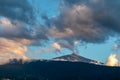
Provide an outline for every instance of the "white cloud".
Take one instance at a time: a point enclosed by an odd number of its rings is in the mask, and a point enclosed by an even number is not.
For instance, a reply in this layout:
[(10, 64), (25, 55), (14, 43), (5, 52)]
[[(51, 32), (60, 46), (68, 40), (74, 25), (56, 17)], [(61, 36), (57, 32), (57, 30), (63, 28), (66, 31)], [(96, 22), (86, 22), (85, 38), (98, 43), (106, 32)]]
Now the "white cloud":
[(111, 54), (108, 58), (107, 62), (106, 63), (107, 66), (119, 66), (119, 60), (117, 58), (117, 54)]

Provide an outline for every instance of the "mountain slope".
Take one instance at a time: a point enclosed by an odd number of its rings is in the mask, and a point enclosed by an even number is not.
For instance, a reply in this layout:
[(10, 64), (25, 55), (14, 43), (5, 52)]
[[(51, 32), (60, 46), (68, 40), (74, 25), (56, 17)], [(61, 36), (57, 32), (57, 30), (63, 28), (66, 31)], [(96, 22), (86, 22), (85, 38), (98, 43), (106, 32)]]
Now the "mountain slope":
[(103, 63), (93, 60), (83, 57), (75, 53), (72, 53), (72, 54), (59, 57), (53, 58), (53, 60), (62, 61), (66, 61), (79, 62), (83, 62), (90, 63), (99, 64), (103, 64)]

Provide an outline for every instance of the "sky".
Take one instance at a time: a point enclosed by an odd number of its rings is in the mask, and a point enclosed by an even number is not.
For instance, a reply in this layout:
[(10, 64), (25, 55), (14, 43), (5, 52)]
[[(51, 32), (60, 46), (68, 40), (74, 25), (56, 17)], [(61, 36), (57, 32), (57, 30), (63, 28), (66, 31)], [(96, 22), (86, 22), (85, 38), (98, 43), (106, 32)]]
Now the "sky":
[(9, 61), (9, 59), (17, 58), (18, 59), (22, 58), (23, 59), (49, 59), (60, 56), (70, 54), (74, 52), (76, 52), (80, 55), (91, 59), (103, 62), (107, 62), (106, 61), (109, 55), (114, 54), (119, 54), (119, 50), (118, 50), (120, 46), (119, 42), (120, 26), (120, 22), (119, 18), (120, 14), (119, 7), (120, 9), (120, 1), (118, 0), (114, 1), (114, 0), (64, 0), (19, 0), (21, 1), (15, 0), (0, 0), (0, 58), (0, 62)]

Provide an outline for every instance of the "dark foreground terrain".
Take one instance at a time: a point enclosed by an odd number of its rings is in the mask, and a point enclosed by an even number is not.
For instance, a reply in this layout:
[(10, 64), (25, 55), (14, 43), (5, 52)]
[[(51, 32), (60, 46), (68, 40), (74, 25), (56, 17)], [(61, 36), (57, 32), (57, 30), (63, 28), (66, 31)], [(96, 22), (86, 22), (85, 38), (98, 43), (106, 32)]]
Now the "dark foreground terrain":
[(81, 62), (76, 62), (60, 61), (49, 61), (45, 60), (43, 61), (37, 60), (39, 61), (25, 62), (24, 65), (22, 61), (16, 61), (3, 65), (0, 66), (0, 80), (9, 80), (7, 79), (12, 80), (120, 80), (120, 68), (118, 67), (110, 67), (99, 65), (92, 64)]

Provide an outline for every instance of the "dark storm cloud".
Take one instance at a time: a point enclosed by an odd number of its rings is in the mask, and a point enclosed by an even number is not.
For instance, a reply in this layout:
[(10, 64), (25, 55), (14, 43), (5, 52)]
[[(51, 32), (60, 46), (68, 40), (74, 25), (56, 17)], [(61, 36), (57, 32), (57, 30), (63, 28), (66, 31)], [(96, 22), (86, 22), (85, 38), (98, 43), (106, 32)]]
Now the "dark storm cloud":
[(18, 20), (28, 23), (30, 23), (34, 21), (33, 19), (35, 18), (33, 13), (33, 9), (29, 2), (27, 1), (29, 0), (0, 0), (0, 15), (14, 20)]
[(120, 31), (120, 19), (119, 21), (120, 15), (120, 1), (118, 0), (99, 0), (62, 0), (61, 10), (60, 11), (60, 15), (53, 18), (51, 24), (52, 27), (51, 28), (49, 31), (51, 36), (55, 37), (56, 39), (60, 38), (58, 39), (72, 40), (73, 39), (81, 40), (87, 42), (96, 43), (100, 43), (106, 41), (110, 36), (114, 36), (117, 32), (119, 35)]
[(44, 32), (45, 32), (44, 26), (43, 29), (41, 25), (39, 25), (38, 26), (34, 23), (36, 22), (36, 17), (40, 17), (39, 16), (35, 16), (35, 14), (38, 12), (36, 11), (35, 10), (34, 6), (32, 6), (28, 0), (19, 0), (21, 1), (17, 0), (0, 0), (0, 17), (1, 15), (0, 22), (0, 37), (8, 38), (10, 39), (19, 38), (19, 39), (21, 38), (33, 40), (43, 39), (47, 39), (47, 37)]
[(92, 13), (92, 17), (94, 20), (95, 21), (104, 27), (106, 27), (106, 28), (114, 30), (119, 32), (120, 30), (120, 26), (119, 28), (120, 24), (119, 24), (120, 22), (119, 17), (120, 19), (119, 15), (120, 17), (120, 1), (118, 0), (114, 1), (116, 0), (109, 0), (111, 1), (107, 0), (63, 0), (65, 5), (70, 6), (68, 7), (72, 6), (72, 7), (76, 5), (78, 6), (79, 5), (85, 5), (91, 9)]
[(23, 39), (36, 40), (43, 39), (47, 39), (47, 37), (45, 33), (44, 34), (45, 30), (46, 29), (42, 28), (42, 25), (36, 26), (23, 23), (23, 22), (11, 20), (6, 18), (1, 18), (0, 21), (0, 37), (8, 38), (11, 39), (15, 39), (15, 38), (19, 39)]

